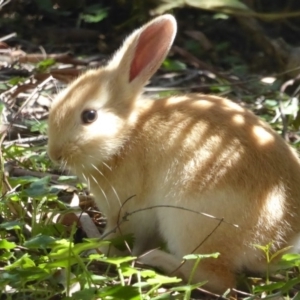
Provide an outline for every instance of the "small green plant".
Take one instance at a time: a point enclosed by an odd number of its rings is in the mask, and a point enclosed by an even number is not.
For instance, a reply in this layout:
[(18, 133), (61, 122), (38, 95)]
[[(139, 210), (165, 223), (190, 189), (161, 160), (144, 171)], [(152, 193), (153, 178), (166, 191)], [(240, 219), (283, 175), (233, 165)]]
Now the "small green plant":
[(47, 71), (51, 66), (55, 65), (56, 61), (54, 59), (50, 58), (48, 59), (46, 59), (41, 61), (37, 63), (36, 67), (37, 71), (42, 73), (43, 72)]
[[(256, 285), (253, 289), (254, 294), (259, 295), (263, 293), (269, 295), (269, 297), (273, 297), (276, 295), (280, 295), (282, 296), (289, 293), (289, 292), (295, 285), (300, 283), (299, 267), (300, 265), (300, 254), (289, 254), (291, 253), (283, 254), (292, 248), (290, 247), (286, 247), (272, 254), (271, 255), (272, 243), (270, 243), (264, 246), (259, 245), (255, 245), (255, 247), (263, 251), (265, 255), (266, 259), (266, 267), (265, 284), (260, 285)], [(280, 268), (277, 272), (279, 272), (284, 275), (281, 280), (272, 281), (270, 275), (271, 277), (271, 264), (280, 257), (282, 256), (279, 261), (276, 265)], [(289, 276), (289, 272), (286, 271), (296, 267), (298, 270), (298, 272), (294, 272), (292, 277)]]
[(97, 23), (101, 21), (107, 17), (108, 15), (108, 8), (106, 8), (99, 4), (94, 4), (96, 5), (91, 5), (85, 8), (83, 12), (80, 15), (80, 19), (88, 23)]
[(200, 282), (192, 285), (192, 281), (195, 273), (202, 259), (217, 258), (219, 255), (219, 253), (214, 253), (212, 254), (208, 254), (204, 255), (198, 254), (192, 254), (186, 255), (182, 258), (185, 260), (195, 260), (195, 262), (191, 273), (188, 281), (187, 285), (181, 286), (177, 288), (174, 288), (174, 290), (182, 292), (184, 292), (184, 300), (187, 300), (191, 298), (191, 294), (193, 290), (198, 288), (204, 285), (207, 281)]

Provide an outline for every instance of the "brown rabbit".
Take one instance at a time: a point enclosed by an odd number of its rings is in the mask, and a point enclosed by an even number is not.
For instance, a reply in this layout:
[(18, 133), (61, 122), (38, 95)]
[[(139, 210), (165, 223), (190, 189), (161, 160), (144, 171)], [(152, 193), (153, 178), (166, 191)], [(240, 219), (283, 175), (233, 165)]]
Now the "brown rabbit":
[[(49, 119), (49, 155), (52, 160), (65, 166), (87, 183), (100, 209), (107, 217), (106, 235), (108, 239), (122, 235), (134, 234), (133, 256), (149, 252), (140, 259), (146, 263), (157, 266), (170, 273), (179, 266), (184, 255), (192, 253), (206, 254), (220, 252), (218, 259), (209, 258), (202, 261), (194, 275), (192, 282), (208, 280), (206, 287), (215, 292), (222, 292), (236, 285), (235, 275), (242, 270), (262, 272), (267, 268), (264, 253), (253, 245), (265, 245), (272, 242), (272, 253), (289, 245), (294, 245), (292, 251), (296, 251), (297, 236), (300, 231), (300, 165), (296, 154), (277, 133), (252, 113), (229, 100), (211, 95), (193, 94), (167, 98), (156, 101), (142, 97), (143, 87), (161, 64), (171, 47), (176, 31), (176, 20), (170, 15), (163, 15), (153, 20), (131, 34), (106, 67), (86, 72), (59, 94), (50, 112)], [(187, 261), (175, 272), (188, 281), (194, 261)], [(126, 213), (131, 213), (124, 222), (120, 222)], [(158, 249), (163, 243), (168, 251)]]

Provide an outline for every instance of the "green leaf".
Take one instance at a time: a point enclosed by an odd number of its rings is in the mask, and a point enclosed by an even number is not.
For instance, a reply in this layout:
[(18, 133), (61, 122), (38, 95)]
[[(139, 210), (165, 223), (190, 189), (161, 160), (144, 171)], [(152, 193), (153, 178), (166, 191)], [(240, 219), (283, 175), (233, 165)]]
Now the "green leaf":
[(14, 262), (10, 265), (5, 266), (4, 269), (7, 270), (12, 270), (17, 268), (21, 268), (25, 269), (26, 268), (35, 267), (35, 263), (34, 262), (29, 256), (29, 254), (24, 254), (23, 256)]
[(45, 249), (54, 244), (54, 243), (58, 240), (50, 236), (42, 235), (38, 235), (30, 239), (24, 243), (24, 246), (30, 249)]
[(49, 254), (49, 258), (53, 259), (54, 260), (59, 259), (63, 259), (69, 256), (70, 254), (70, 249), (72, 246), (74, 244), (69, 241), (64, 239), (61, 240), (57, 241), (55, 246), (53, 247), (51, 252)]
[(53, 66), (56, 62), (54, 59), (50, 58), (43, 60), (39, 62), (38, 61), (37, 67), (38, 71), (42, 71), (40, 72), (46, 71), (49, 67)]
[(153, 10), (154, 14), (160, 15), (175, 8), (179, 8), (184, 6), (185, 5), (184, 0), (162, 0), (164, 1), (160, 1), (165, 4), (162, 4), (160, 5)]
[[(100, 284), (104, 282), (107, 282), (108, 278), (108, 277), (103, 275), (103, 276), (95, 274), (90, 274), (91, 276), (91, 280), (92, 280), (94, 284)], [(85, 278), (87, 276), (84, 274), (81, 275)]]
[(77, 179), (77, 177), (75, 176), (60, 176), (58, 179), (59, 182), (72, 181), (76, 181)]
[(14, 86), (18, 84), (23, 83), (25, 80), (25, 78), (19, 77), (14, 77), (9, 80), (9, 84), (13, 85)]
[(166, 69), (168, 71), (177, 71), (186, 70), (186, 64), (183, 63), (177, 60), (167, 59), (166, 58), (162, 65), (164, 69)]
[(30, 197), (34, 197), (47, 195), (49, 192), (49, 190), (50, 176), (46, 176), (42, 178), (37, 180), (30, 184), (30, 187), (25, 190), (26, 194)]
[(284, 254), (281, 259), (285, 261), (295, 261), (299, 260), (300, 262), (300, 254), (298, 253), (286, 253), (288, 254)]
[(39, 226), (38, 230), (37, 230), (39, 234), (46, 236), (52, 236), (54, 235), (59, 236), (63, 236), (66, 230), (64, 225), (57, 223), (55, 224), (50, 224)]
[(81, 252), (93, 249), (96, 249), (101, 247), (107, 244), (109, 244), (109, 242), (103, 240), (95, 239), (86, 239), (85, 238), (84, 243), (81, 243), (75, 244), (72, 250), (72, 252), (76, 254), (80, 254)]
[(29, 176), (23, 176), (19, 177), (10, 177), (9, 179), (9, 183), (14, 187), (18, 186), (19, 185), (23, 186), (27, 184), (31, 183), (38, 180), (38, 178), (37, 177)]
[(107, 17), (108, 15), (108, 8), (103, 8), (102, 6), (98, 5), (94, 5), (87, 7), (84, 12), (80, 16), (81, 19), (88, 23), (97, 23), (101, 21)]
[(41, 121), (37, 121), (33, 123), (30, 129), (31, 132), (38, 132), (42, 134), (46, 134), (47, 133), (48, 123), (46, 120), (39, 120)]
[[(292, 290), (292, 289), (294, 286), (299, 284), (300, 282), (300, 278), (298, 274), (298, 277), (297, 277), (290, 279), (286, 282), (285, 281), (284, 287), (283, 285), (281, 289), (283, 293), (287, 293)], [(293, 299), (295, 299), (294, 297)]]
[(300, 254), (296, 254), (288, 253), (282, 256), (281, 259), (278, 264), (280, 268), (284, 269), (296, 267), (300, 267)]
[(17, 245), (15, 243), (7, 241), (5, 238), (4, 240), (0, 240), (0, 249), (4, 249), (9, 250), (14, 249)]
[(162, 275), (155, 273), (155, 277), (154, 277), (147, 279), (147, 283), (151, 284), (152, 285), (160, 284), (160, 285), (164, 284), (168, 284), (175, 283), (182, 281), (182, 279), (175, 277), (170, 277)]
[[(166, 299), (168, 300), (173, 299), (177, 299), (176, 297), (174, 297), (170, 296), (170, 291), (166, 291), (166, 292), (155, 297), (151, 297), (151, 300), (162, 300)], [(178, 297), (178, 300), (179, 299), (183, 299), (183, 297)]]
[(15, 221), (11, 221), (5, 222), (0, 224), (0, 229), (11, 230), (16, 229), (14, 230), (18, 229), (21, 229), (23, 226), (24, 224), (25, 223), (17, 220), (13, 220)]
[(65, 253), (65, 256), (58, 259), (56, 257), (53, 261), (46, 263), (44, 263), (40, 264), (40, 267), (47, 270), (51, 270), (57, 268), (64, 268), (68, 269), (72, 266), (78, 263), (78, 260), (74, 257), (72, 257), (68, 254), (70, 253)]
[(185, 255), (183, 258), (187, 260), (206, 259), (204, 258), (216, 258), (221, 254), (219, 253), (214, 253), (210, 254), (193, 254)]
[(30, 266), (24, 269), (13, 270), (13, 273), (17, 274), (20, 278), (19, 279), (23, 284), (30, 281), (41, 280), (43, 280), (49, 277), (49, 273), (47, 270), (39, 268), (40, 267), (32, 267)]
[(277, 100), (271, 99), (267, 99), (264, 101), (264, 105), (266, 108), (274, 110), (277, 109), (279, 104)]
[(126, 286), (114, 285), (114, 286), (102, 288), (98, 291), (98, 295), (101, 299), (102, 298), (110, 297), (110, 299), (125, 299), (136, 300), (140, 300), (142, 299), (140, 295), (139, 291), (137, 287), (130, 286)]
[(258, 285), (254, 287), (254, 292), (256, 293), (267, 292), (271, 292), (278, 289), (282, 288), (284, 286), (284, 282), (276, 282), (278, 283), (273, 283), (266, 285)]
[(154, 277), (155, 277), (157, 273), (155, 271), (148, 269), (143, 269), (145, 270), (141, 270), (140, 273), (143, 278)]
[(10, 271), (8, 272), (4, 270), (0, 274), (0, 283), (3, 283), (4, 285), (14, 283), (12, 282), (16, 282), (16, 284), (19, 280), (19, 274), (14, 273)]
[(169, 10), (185, 6), (190, 6), (201, 9), (206, 10), (211, 10), (226, 13), (233, 13), (237, 11), (241, 11), (250, 12), (251, 10), (244, 4), (238, 0), (164, 0), (162, 5), (158, 6), (153, 12), (156, 14), (162, 14)]
[(187, 5), (206, 10), (217, 10), (226, 12), (234, 12), (235, 10), (239, 10), (250, 11), (250, 10), (245, 4), (238, 0), (184, 0), (184, 1)]
[[(120, 268), (123, 275), (123, 276), (128, 277), (129, 277), (133, 275), (140, 273), (141, 271), (126, 264), (123, 265), (122, 264)], [(155, 273), (154, 270), (153, 272)]]
[(0, 256), (0, 260), (5, 261), (9, 261), (12, 257), (14, 260), (14, 251), (8, 251), (10, 252), (4, 251), (3, 250)]
[(138, 257), (132, 257), (129, 256), (125, 257), (105, 257), (101, 259), (98, 259), (101, 261), (118, 266), (119, 266), (123, 263), (129, 262), (134, 260)]
[(212, 93), (222, 93), (229, 92), (231, 89), (230, 85), (226, 86), (226, 85), (221, 86), (223, 85), (217, 85), (211, 84), (209, 88)]
[(97, 290), (97, 288), (87, 288), (89, 289), (84, 289), (80, 291), (76, 292), (72, 294), (72, 299), (75, 300), (92, 299), (96, 299), (95, 294), (96, 296)]

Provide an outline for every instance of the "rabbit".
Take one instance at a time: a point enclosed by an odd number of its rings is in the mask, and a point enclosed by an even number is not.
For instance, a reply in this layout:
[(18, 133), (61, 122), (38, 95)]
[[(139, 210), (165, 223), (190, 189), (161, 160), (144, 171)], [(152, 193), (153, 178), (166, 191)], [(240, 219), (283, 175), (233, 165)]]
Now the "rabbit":
[[(99, 208), (108, 218), (104, 236), (106, 240), (131, 234), (134, 238), (131, 254), (139, 257), (140, 261), (189, 282), (207, 281), (204, 287), (213, 292), (220, 293), (236, 287), (237, 275), (245, 270), (256, 273), (265, 272), (267, 266), (265, 254), (254, 245), (271, 245), (271, 254), (290, 245), (292, 251), (299, 251), (298, 239), (300, 230), (300, 166), (297, 154), (271, 127), (245, 108), (227, 99), (213, 95), (195, 94), (178, 95), (156, 100), (150, 99), (142, 95), (144, 86), (160, 66), (167, 55), (175, 37), (177, 26), (173, 15), (166, 14), (155, 18), (130, 35), (105, 67), (87, 71), (58, 94), (50, 109), (48, 121), (48, 153), (51, 160), (67, 168), (88, 185)], [(217, 258), (203, 259), (191, 277), (194, 260), (183, 261), (183, 256), (193, 253), (210, 254), (217, 252), (221, 255)], [(129, 252), (115, 249), (110, 255), (122, 255)]]

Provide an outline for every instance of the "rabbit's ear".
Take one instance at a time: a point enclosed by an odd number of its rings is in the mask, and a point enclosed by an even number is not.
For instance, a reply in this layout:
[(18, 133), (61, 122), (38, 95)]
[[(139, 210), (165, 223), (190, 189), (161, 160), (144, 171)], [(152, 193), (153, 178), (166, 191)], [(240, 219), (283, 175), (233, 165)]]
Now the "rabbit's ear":
[[(139, 29), (133, 32), (125, 41), (123, 45), (116, 54), (108, 66), (108, 69), (115, 72), (114, 76), (115, 78), (114, 82), (117, 82), (125, 87), (127, 94), (130, 90), (130, 95), (135, 96), (139, 94), (144, 86), (150, 78), (160, 66), (167, 54), (173, 42), (177, 28), (175, 18), (171, 15), (164, 15), (154, 19)], [(120, 84), (118, 88), (122, 88)]]
[(129, 73), (129, 81), (140, 80), (142, 85), (147, 81), (160, 66), (167, 54), (173, 42), (176, 32), (176, 22), (173, 16), (169, 15), (165, 15), (155, 19), (151, 22), (140, 29), (136, 44), (133, 49), (129, 50), (134, 52), (131, 62)]

